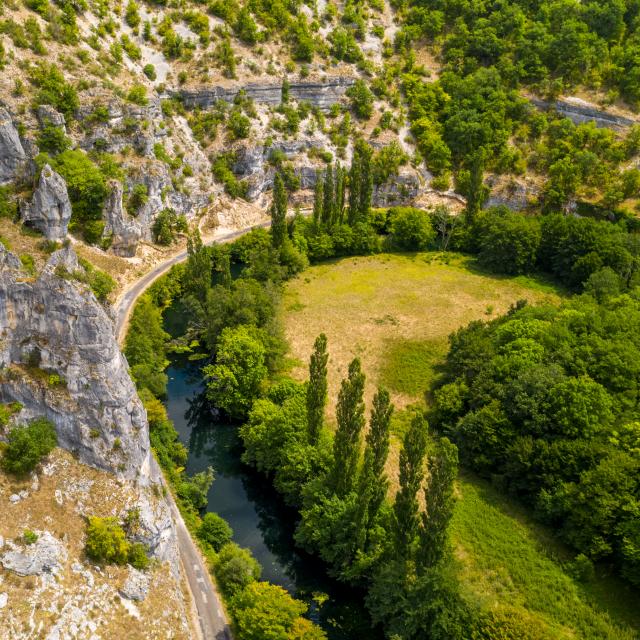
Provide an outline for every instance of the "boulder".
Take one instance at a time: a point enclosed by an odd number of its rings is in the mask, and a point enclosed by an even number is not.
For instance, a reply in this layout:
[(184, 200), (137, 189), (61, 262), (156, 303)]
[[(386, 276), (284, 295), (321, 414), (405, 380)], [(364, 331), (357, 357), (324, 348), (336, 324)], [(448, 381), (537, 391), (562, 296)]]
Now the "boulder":
[(116, 255), (130, 257), (135, 255), (137, 245), (142, 236), (141, 225), (124, 211), (122, 199), (123, 195), (122, 184), (118, 181), (114, 180), (109, 183), (109, 194), (106, 199), (103, 211), (103, 216), (106, 222), (104, 230), (103, 237), (111, 239), (111, 248)]
[(145, 599), (148, 593), (149, 587), (149, 579), (147, 575), (140, 571), (130, 566), (129, 569), (129, 573), (124, 585), (120, 591), (121, 596), (130, 600), (141, 601)]
[(67, 557), (67, 553), (62, 543), (49, 532), (44, 532), (38, 538), (36, 542), (21, 549), (16, 548), (3, 554), (0, 559), (0, 563), (7, 570), (12, 571), (21, 576), (40, 575), (44, 573), (51, 573), (56, 571)]
[(31, 203), (24, 205), (21, 212), (22, 221), (34, 227), (43, 233), (48, 240), (59, 241), (65, 239), (72, 211), (65, 180), (46, 163), (41, 172), (37, 186)]
[(27, 155), (23, 147), (17, 130), (13, 123), (10, 115), (6, 109), (0, 106), (0, 185), (9, 183), (20, 176), (27, 162)]
[(66, 123), (64, 115), (59, 112), (50, 105), (39, 105), (37, 109), (37, 116), (40, 126), (43, 127), (50, 124), (56, 127), (61, 127), (66, 134)]

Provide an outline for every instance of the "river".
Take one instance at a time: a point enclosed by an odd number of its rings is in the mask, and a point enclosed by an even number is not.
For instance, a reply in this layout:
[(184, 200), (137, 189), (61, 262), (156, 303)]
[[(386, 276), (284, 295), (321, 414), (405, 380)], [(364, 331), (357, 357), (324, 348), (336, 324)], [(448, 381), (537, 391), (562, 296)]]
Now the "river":
[(198, 368), (194, 365), (175, 359), (167, 371), (169, 378), (166, 407), (183, 443), (189, 448), (187, 471), (190, 475), (212, 465), (216, 478), (209, 492), (207, 510), (216, 512), (229, 522), (234, 532), (233, 541), (250, 550), (262, 566), (262, 579), (281, 586), (309, 604), (309, 617), (325, 629), (330, 640), (376, 640), (383, 637), (371, 628), (368, 615), (362, 604), (362, 594), (337, 583), (326, 576), (324, 564), (295, 548), (293, 541), (296, 514), (285, 505), (266, 479), (241, 463), (241, 445), (237, 433), (237, 426), (216, 421), (202, 396), (202, 384)]

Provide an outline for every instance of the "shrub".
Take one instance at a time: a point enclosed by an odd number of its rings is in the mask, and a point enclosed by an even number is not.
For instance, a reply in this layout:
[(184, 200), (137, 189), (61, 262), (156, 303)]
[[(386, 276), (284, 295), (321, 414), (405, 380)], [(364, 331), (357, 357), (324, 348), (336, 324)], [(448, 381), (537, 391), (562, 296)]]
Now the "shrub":
[(88, 522), (86, 531), (87, 537), (85, 545), (85, 550), (88, 557), (95, 561), (113, 564), (126, 564), (129, 558), (130, 545), (126, 539), (124, 531), (115, 518), (111, 517), (102, 518), (93, 516), (88, 518)]
[(215, 566), (215, 575), (218, 583), (224, 594), (230, 597), (241, 591), (249, 584), (259, 579), (261, 574), (261, 566), (253, 557), (248, 549), (244, 549), (233, 543), (229, 543), (220, 550)]
[(143, 570), (147, 569), (150, 563), (149, 557), (147, 555), (147, 549), (143, 543), (135, 542), (130, 545), (128, 553), (128, 562), (135, 568), (139, 570)]
[(360, 79), (355, 82), (355, 84), (347, 90), (346, 94), (350, 99), (352, 109), (358, 118), (369, 120), (373, 112), (373, 105), (374, 97), (367, 85), (363, 80)]
[(65, 115), (70, 120), (79, 106), (79, 101), (76, 89), (69, 83), (65, 79), (61, 71), (53, 64), (49, 65), (41, 64), (31, 70), (30, 75), (30, 79), (39, 89), (35, 97), (36, 104), (49, 104)]
[(47, 122), (39, 133), (37, 139), (37, 144), (41, 151), (45, 151), (49, 153), (59, 154), (69, 149), (71, 142), (69, 138), (64, 133), (62, 128), (54, 125), (50, 122)]
[(2, 460), (2, 468), (6, 471), (14, 474), (21, 475), (32, 471), (43, 458), (50, 453), (57, 444), (57, 437), (54, 426), (51, 422), (43, 418), (39, 418), (26, 425), (14, 427), (8, 435), (8, 445), (5, 450)]
[(435, 233), (432, 227), (428, 213), (422, 210), (409, 207), (396, 207), (389, 209), (388, 214), (390, 222), (390, 227), (393, 243), (397, 248), (405, 250), (415, 250), (419, 251), (426, 250), (435, 238)]
[(27, 545), (31, 545), (38, 541), (38, 536), (34, 531), (27, 529), (25, 529), (23, 533), (23, 537), (24, 543)]
[(154, 65), (149, 63), (144, 66), (143, 71), (145, 75), (149, 80), (154, 81), (156, 80), (157, 76)]
[(148, 101), (146, 92), (146, 88), (142, 85), (136, 85), (131, 88), (127, 95), (127, 99), (128, 101), (141, 106), (148, 106)]
[(166, 246), (172, 244), (177, 233), (186, 232), (188, 228), (188, 224), (184, 215), (178, 215), (172, 208), (165, 208), (157, 216), (152, 227), (152, 233), (156, 243)]
[(206, 513), (202, 519), (202, 523), (198, 530), (198, 537), (212, 546), (215, 551), (219, 551), (225, 545), (231, 541), (233, 531), (227, 522), (216, 513)]

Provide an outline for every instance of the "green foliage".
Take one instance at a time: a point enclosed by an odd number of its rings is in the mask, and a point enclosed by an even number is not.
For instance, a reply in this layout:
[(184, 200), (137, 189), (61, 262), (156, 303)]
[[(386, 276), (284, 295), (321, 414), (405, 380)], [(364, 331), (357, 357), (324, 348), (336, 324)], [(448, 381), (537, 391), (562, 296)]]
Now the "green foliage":
[(141, 106), (148, 106), (148, 100), (146, 91), (146, 87), (143, 85), (134, 85), (129, 91), (127, 95), (127, 99), (128, 101)]
[(326, 639), (326, 634), (301, 617), (307, 608), (305, 604), (293, 598), (281, 587), (264, 582), (253, 582), (248, 585), (232, 599), (230, 606), (233, 619), (240, 636), (247, 640), (283, 640), (290, 639), (319, 640)]
[(336, 412), (336, 416), (338, 425), (335, 436), (333, 453), (334, 459), (331, 475), (331, 485), (337, 496), (343, 497), (354, 488), (360, 455), (361, 439), (361, 433), (365, 423), (363, 397), (365, 377), (361, 370), (360, 361), (356, 358), (349, 365), (348, 377), (342, 381)]
[(357, 79), (353, 86), (346, 90), (346, 94), (350, 99), (351, 107), (358, 118), (368, 120), (371, 116), (373, 112), (373, 107), (374, 97), (367, 84), (363, 79)]
[[(85, 153), (79, 150), (66, 150), (50, 160), (51, 165), (65, 180), (72, 206), (73, 216), (71, 221), (85, 230), (89, 236), (93, 230), (87, 226), (89, 222), (100, 221), (103, 203), (107, 193), (105, 177), (97, 165), (93, 163)], [(90, 237), (93, 242), (100, 238)]]
[(0, 404), (0, 427), (4, 428), (7, 426), (11, 417), (17, 413), (22, 409), (23, 405), (18, 402), (15, 402), (7, 404)]
[(31, 545), (38, 541), (38, 535), (33, 531), (29, 529), (25, 529), (22, 536), (23, 540), (26, 545)]
[(638, 302), (629, 297), (617, 297), (600, 304), (588, 295), (558, 308), (515, 308), (508, 316), (489, 323), (474, 323), (452, 335), (447, 367), (449, 384), (456, 387), (458, 398), (453, 404), (444, 386), (435, 397), (440, 426), (459, 446), (462, 461), (483, 474), (499, 477), (502, 485), (535, 508), (539, 516), (558, 527), (559, 536), (588, 557), (614, 559), (622, 571), (634, 573), (636, 563), (632, 544), (625, 552), (623, 531), (631, 531), (633, 517), (621, 506), (638, 501), (637, 457), (612, 442), (612, 430), (632, 421), (635, 389), (635, 357), (640, 348), (634, 328), (640, 320)]
[(18, 212), (17, 204), (15, 199), (13, 196), (13, 189), (9, 186), (0, 186), (0, 219), (5, 218), (12, 219), (16, 217)]
[(218, 340), (215, 364), (204, 367), (203, 372), (207, 381), (207, 398), (217, 407), (221, 408), (233, 419), (245, 418), (253, 401), (258, 395), (267, 373), (265, 361), (266, 351), (265, 346), (253, 330), (244, 325), (233, 328), (228, 327), (223, 329)]
[(373, 182), (377, 185), (385, 183), (392, 177), (397, 175), (400, 167), (406, 164), (409, 158), (400, 146), (396, 140), (378, 150), (373, 156), (372, 161)]
[(1, 465), (4, 470), (15, 475), (23, 475), (32, 471), (57, 445), (57, 435), (53, 424), (45, 418), (38, 418), (25, 425), (14, 426), (9, 433), (7, 438), (8, 444), (2, 456)]
[(130, 545), (126, 538), (124, 530), (119, 524), (116, 518), (110, 517), (102, 518), (94, 516), (90, 516), (87, 523), (85, 549), (87, 556), (95, 561), (110, 564), (126, 564), (129, 558)]
[(125, 341), (124, 352), (130, 367), (132, 376), (139, 388), (147, 388), (154, 396), (163, 397), (166, 393), (167, 377), (164, 371), (168, 363), (166, 356), (166, 345), (169, 335), (164, 331), (161, 311), (152, 301), (148, 295), (143, 295), (139, 299), (131, 315), (129, 322), (129, 328)]
[(37, 143), (40, 150), (50, 153), (57, 154), (64, 152), (71, 146), (71, 140), (64, 134), (64, 130), (60, 127), (54, 125), (50, 122), (46, 122), (38, 134)]
[(282, 175), (278, 172), (274, 178), (273, 201), (271, 208), (271, 235), (273, 247), (279, 249), (283, 245), (287, 235), (286, 217), (287, 213), (288, 199)]
[(232, 155), (228, 154), (222, 154), (217, 156), (213, 162), (212, 169), (214, 175), (217, 180), (224, 184), (226, 193), (235, 198), (240, 197), (245, 198), (247, 191), (247, 184), (237, 179), (232, 170), (232, 166), (234, 159)]
[(208, 492), (214, 480), (213, 468), (209, 466), (205, 471), (199, 472), (189, 477), (182, 477), (181, 481), (177, 484), (177, 493), (180, 499), (197, 511), (206, 508), (208, 501)]
[(35, 85), (38, 90), (35, 98), (36, 104), (47, 104), (52, 106), (59, 111), (64, 114), (68, 121), (72, 119), (79, 106), (79, 100), (76, 89), (69, 83), (65, 79), (63, 74), (54, 64), (48, 65), (42, 63), (30, 69), (30, 80)]
[(261, 571), (261, 566), (253, 557), (250, 551), (242, 548), (234, 543), (228, 543), (222, 547), (216, 559), (215, 568), (216, 579), (223, 593), (229, 598), (241, 592), (246, 586), (260, 579)]
[(148, 63), (143, 68), (143, 72), (148, 79), (152, 81), (156, 81), (157, 76), (154, 64)]
[(309, 368), (309, 379), (306, 396), (306, 405), (309, 441), (313, 445), (317, 444), (323, 424), (325, 407), (327, 399), (327, 365), (328, 359), (326, 334), (319, 334), (314, 343), (314, 350), (310, 357)]
[(150, 564), (150, 560), (147, 554), (147, 549), (144, 544), (138, 542), (129, 544), (127, 562), (136, 569), (143, 571), (147, 569)]
[(226, 521), (217, 514), (209, 512), (202, 517), (202, 521), (197, 533), (198, 537), (212, 547), (216, 552), (220, 551), (223, 546), (230, 542), (233, 535), (233, 531)]
[(435, 241), (435, 232), (432, 226), (429, 214), (424, 210), (408, 207), (394, 207), (389, 209), (388, 216), (391, 238), (394, 246), (402, 250), (417, 251), (424, 251)]
[(480, 217), (476, 226), (478, 242), (480, 250), (478, 256), (479, 262), (488, 268), (500, 273), (516, 274), (529, 273), (534, 269), (541, 238), (540, 224), (536, 218), (528, 218), (514, 213), (508, 210), (494, 209), (485, 213)]
[(178, 215), (173, 208), (165, 208), (157, 215), (152, 226), (152, 234), (156, 243), (166, 246), (170, 245), (175, 241), (177, 233), (185, 233), (188, 229), (188, 224), (184, 215)]

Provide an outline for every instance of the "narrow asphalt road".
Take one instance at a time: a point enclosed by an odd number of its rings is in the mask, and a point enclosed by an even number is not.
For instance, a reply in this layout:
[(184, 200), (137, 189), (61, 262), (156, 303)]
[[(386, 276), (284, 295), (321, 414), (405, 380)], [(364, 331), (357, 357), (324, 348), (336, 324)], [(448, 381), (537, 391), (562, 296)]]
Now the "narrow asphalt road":
[[(157, 279), (168, 272), (171, 267), (187, 259), (187, 251), (185, 250), (157, 265), (153, 269), (129, 286), (117, 303), (115, 308), (116, 316), (115, 330), (118, 343), (122, 345), (125, 339), (129, 316), (134, 305), (139, 296)], [(224, 234), (213, 239), (209, 244), (227, 243), (258, 227), (268, 227), (270, 223), (267, 222)]]
[[(206, 565), (188, 531), (171, 493), (168, 490), (167, 499), (171, 509), (177, 533), (177, 542), (181, 560), (197, 612), (203, 640), (232, 640), (231, 632), (218, 594), (212, 582)], [(158, 265), (139, 279), (125, 291), (116, 306), (116, 316), (115, 331), (119, 345), (124, 342), (130, 313), (138, 297), (157, 279), (164, 274), (174, 265), (187, 259), (187, 251), (185, 250)], [(211, 244), (230, 242), (254, 228), (254, 226), (220, 235), (212, 240)], [(157, 461), (152, 460), (159, 477), (163, 477)], [(268, 222), (257, 226), (268, 226)]]

